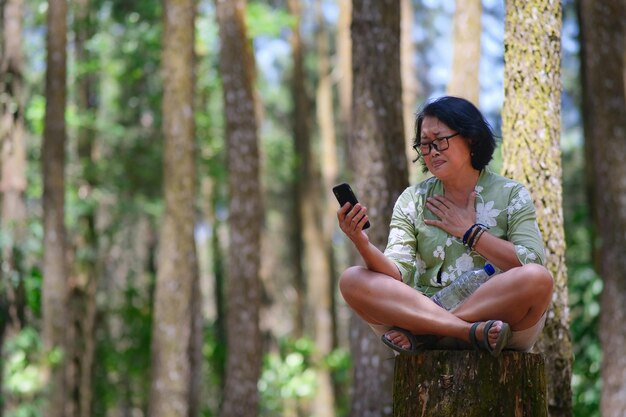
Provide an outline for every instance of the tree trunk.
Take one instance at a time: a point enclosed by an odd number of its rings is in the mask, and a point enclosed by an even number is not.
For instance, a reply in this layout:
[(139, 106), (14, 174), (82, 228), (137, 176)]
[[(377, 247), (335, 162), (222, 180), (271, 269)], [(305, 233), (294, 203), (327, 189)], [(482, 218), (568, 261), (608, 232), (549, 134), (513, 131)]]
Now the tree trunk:
[(603, 355), (601, 372), (602, 376), (601, 413), (602, 417), (614, 417), (623, 416), (626, 409), (626, 358), (623, 353), (626, 342), (626, 330), (623, 323), (626, 318), (626, 260), (622, 253), (626, 243), (624, 232), (626, 228), (626, 167), (623, 163), (626, 159), (626, 108), (624, 75), (626, 71), (626, 26), (624, 19), (626, 9), (623, 0), (599, 1), (581, 0), (579, 13), (581, 32), (584, 130), (588, 168), (593, 222), (597, 237), (594, 241), (594, 262), (604, 282), (601, 301), (599, 334), (602, 346)]
[(393, 413), (394, 417), (428, 417), (451, 416), (459, 417), (484, 416), (547, 417), (547, 395), (544, 360), (541, 355), (517, 352), (505, 352), (499, 358), (495, 359), (485, 352), (461, 351), (435, 351), (423, 351), (415, 356), (402, 356), (396, 357)]
[[(353, 52), (353, 94), (352, 131), (349, 144), (354, 181), (353, 187), (361, 202), (367, 207), (372, 226), (368, 232), (370, 241), (382, 250), (387, 242), (389, 222), (396, 199), (407, 186), (407, 160), (405, 150), (402, 108), (402, 94), (400, 68), (400, 3), (394, 0), (374, 1), (359, 0), (353, 2), (352, 36)], [(391, 415), (392, 361), (388, 360), (391, 354), (365, 323), (353, 315), (350, 337), (354, 368), (354, 385), (351, 416), (376, 416)]]
[[(95, 96), (96, 86), (93, 72), (77, 74), (76, 87), (76, 103), (82, 122), (77, 131), (77, 148), (81, 174), (75, 186), (80, 190), (79, 195), (87, 209), (77, 220), (77, 231), (73, 251), (75, 255), (75, 269), (70, 278), (69, 306), (72, 325), (68, 337), (68, 343), (71, 347), (71, 360), (68, 387), (72, 400), (70, 415), (76, 417), (89, 417), (91, 413), (92, 391), (92, 371), (95, 345), (94, 332), (96, 311), (97, 259), (98, 248), (95, 213), (97, 204), (93, 204), (93, 189), (96, 185), (95, 170), (95, 162), (92, 156), (95, 136)], [(94, 33), (90, 16), (90, 0), (78, 0), (75, 4), (75, 18), (74, 23), (76, 62), (85, 66), (92, 57), (85, 45)]]
[[(22, 0), (9, 0), (0, 5), (0, 16), (2, 23), (0, 37), (0, 127), (0, 185), (1, 207), (0, 219), (1, 229), (9, 240), (0, 250), (0, 257), (2, 264), (0, 271), (0, 352), (3, 352), (4, 341), (17, 334), (25, 326), (25, 292), (23, 276), (23, 266), (20, 262), (26, 224), (26, 211), (24, 194), (26, 187), (26, 159), (24, 125), (24, 101), (23, 86), (22, 27), (23, 11)], [(5, 395), (4, 400), (0, 405), (0, 416), (15, 405), (13, 399)], [(0, 361), (0, 393), (3, 393), (4, 361)]]
[(352, 60), (352, 42), (351, 33), (352, 11), (352, 0), (344, 0), (339, 2), (339, 16), (337, 26), (337, 65), (335, 70), (337, 74), (340, 136), (344, 145), (349, 141), (352, 107), (352, 91), (353, 83)]
[(262, 354), (262, 345), (259, 323), (259, 314), (261, 299), (261, 283), (259, 275), (260, 259), (260, 239), (263, 217), (259, 176), (259, 150), (253, 86), (254, 74), (254, 59), (246, 33), (244, 14), (245, 0), (216, 0), (216, 8), (221, 42), (220, 69), (223, 82), (225, 123), (229, 193), (229, 212), (230, 242), (227, 290), (227, 324), (228, 334), (227, 339), (228, 351), (224, 400), (221, 413), (222, 417), (257, 416), (259, 402), (257, 384), (260, 375)]
[(481, 15), (482, 11), (481, 0), (457, 0), (453, 21), (454, 49), (451, 76), (447, 90), (448, 94), (465, 98), (478, 106), (480, 89), (479, 78), (479, 68), (481, 53), (480, 49), (481, 25)]
[(1, 211), (0, 216), (2, 229), (10, 240), (1, 250), (3, 265), (0, 275), (0, 289), (0, 307), (3, 317), (0, 321), (0, 341), (4, 330), (4, 336), (9, 337), (16, 334), (25, 324), (24, 305), (24, 290), (21, 267), (19, 263), (21, 246), (24, 242), (26, 211), (24, 194), (26, 187), (26, 159), (24, 125), (24, 102), (22, 69), (23, 65), (22, 49), (22, 0), (10, 0), (5, 3), (2, 12), (2, 46), (0, 58), (0, 118), (0, 151), (1, 155), (0, 166), (1, 170), (0, 179)]
[(152, 338), (152, 372), (150, 394), (150, 417), (195, 417), (191, 412), (197, 412), (197, 399), (191, 395), (197, 392), (193, 384), (193, 366), (199, 366), (192, 357), (198, 312), (196, 306), (198, 290), (198, 270), (194, 234), (195, 213), (194, 206), (196, 193), (194, 99), (194, 6), (193, 0), (165, 0), (163, 13), (164, 19), (162, 66), (164, 93), (163, 97), (164, 175), (165, 210), (160, 233), (160, 251), (155, 292)]
[[(417, 98), (422, 94), (422, 88), (416, 74), (416, 66), (415, 62), (416, 58), (413, 32), (414, 28), (414, 12), (412, 0), (401, 0), (401, 63), (402, 95), (403, 115), (405, 138), (405, 149), (408, 165), (416, 157), (412, 147), (415, 134), (415, 119)], [(417, 181), (417, 172), (409, 170), (409, 174), (412, 181)]]
[(560, 2), (516, 0), (507, 3), (505, 27), (505, 98), (503, 110), (503, 174), (517, 180), (526, 185), (534, 199), (537, 211), (538, 223), (546, 245), (546, 266), (554, 276), (554, 294), (544, 332), (536, 347), (546, 357), (549, 399), (549, 410), (552, 417), (571, 415), (571, 375), (572, 353), (568, 321), (568, 301), (565, 259), (565, 241), (563, 228), (560, 139), (560, 54), (561, 8)]
[[(66, 235), (64, 222), (65, 190), (65, 153), (66, 131), (65, 115), (66, 101), (66, 80), (67, 4), (66, 0), (48, 0), (48, 21), (46, 72), (46, 105), (42, 151), (44, 255), (43, 260), (43, 286), (42, 297), (43, 335), (44, 345), (47, 350), (56, 348), (66, 351), (67, 306)], [(44, 412), (47, 417), (61, 417), (66, 415), (66, 406), (69, 402), (66, 392), (66, 362), (63, 362), (52, 368), (48, 381), (48, 404)]]
[(295, 156), (297, 165), (291, 189), (293, 198), (292, 247), (293, 253), (295, 298), (295, 312), (294, 337), (301, 337), (305, 334), (306, 298), (306, 282), (309, 271), (306, 270), (307, 262), (307, 243), (304, 235), (305, 225), (313, 219), (308, 214), (307, 206), (316, 200), (309, 195), (311, 156), (309, 151), (310, 143), (310, 126), (309, 97), (305, 87), (304, 54), (300, 31), (300, 0), (288, 0), (287, 5), (289, 12), (294, 18), (290, 39), (293, 62), (293, 69), (290, 80), (291, 84), (292, 112), (292, 130)]

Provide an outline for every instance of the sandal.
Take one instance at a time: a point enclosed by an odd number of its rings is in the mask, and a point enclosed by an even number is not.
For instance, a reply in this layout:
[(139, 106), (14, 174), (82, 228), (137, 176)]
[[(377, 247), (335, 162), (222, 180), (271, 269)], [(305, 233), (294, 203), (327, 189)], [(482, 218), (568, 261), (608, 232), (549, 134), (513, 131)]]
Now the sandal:
[[(437, 341), (437, 336), (433, 335), (416, 335), (405, 329), (398, 327), (393, 327), (381, 337), (382, 342), (389, 347), (397, 352), (412, 355), (424, 350), (432, 345)], [(410, 348), (404, 348), (395, 344), (385, 336), (391, 331), (395, 331), (406, 336), (410, 343)]]
[(471, 326), (469, 334), (470, 341), (473, 347), (477, 350), (483, 349), (489, 352), (493, 357), (498, 357), (503, 349), (506, 345), (511, 335), (510, 327), (507, 323), (503, 322), (502, 327), (499, 334), (494, 348), (491, 347), (489, 343), (489, 329), (499, 320), (490, 320), (485, 323), (483, 334), (483, 338), (481, 342), (479, 342), (476, 336), (476, 330), (481, 322), (476, 322)]

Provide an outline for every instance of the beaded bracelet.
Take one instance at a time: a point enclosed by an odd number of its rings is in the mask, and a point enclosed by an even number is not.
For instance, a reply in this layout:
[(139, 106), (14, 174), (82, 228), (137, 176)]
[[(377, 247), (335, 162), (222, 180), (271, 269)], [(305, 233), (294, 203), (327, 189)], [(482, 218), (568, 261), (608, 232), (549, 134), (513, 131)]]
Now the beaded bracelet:
[(468, 248), (469, 246), (470, 250), (474, 250), (474, 248), (480, 238), (486, 230), (485, 228), (480, 227), (478, 231), (471, 237), (468, 243)]
[(468, 229), (463, 236), (463, 237), (462, 241), (464, 245), (468, 245), (468, 240), (478, 231), (474, 230), (477, 228), (482, 229), (484, 228), (487, 229), (488, 227), (484, 225), (479, 223), (476, 223), (469, 227)]

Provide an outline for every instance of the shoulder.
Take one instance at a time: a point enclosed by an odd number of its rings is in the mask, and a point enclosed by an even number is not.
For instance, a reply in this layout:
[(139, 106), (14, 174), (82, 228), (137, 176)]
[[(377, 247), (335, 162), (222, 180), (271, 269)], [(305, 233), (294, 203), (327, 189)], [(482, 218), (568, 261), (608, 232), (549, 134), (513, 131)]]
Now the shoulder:
[(521, 183), (515, 180), (495, 173), (489, 170), (486, 170), (480, 177), (477, 186), (486, 189), (496, 190), (499, 192), (506, 191), (510, 194), (517, 194), (524, 191), (527, 192), (525, 186)]

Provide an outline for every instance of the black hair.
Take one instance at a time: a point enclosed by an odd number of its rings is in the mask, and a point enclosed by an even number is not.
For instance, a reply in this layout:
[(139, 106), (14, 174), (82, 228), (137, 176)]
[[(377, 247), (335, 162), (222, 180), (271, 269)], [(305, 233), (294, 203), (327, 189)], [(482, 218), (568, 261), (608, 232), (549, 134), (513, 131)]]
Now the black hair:
[[(416, 116), (415, 127), (415, 136), (413, 140), (413, 145), (418, 146), (421, 140), (421, 128), (424, 117), (434, 117), (462, 136), (468, 139), (471, 155), (471, 165), (478, 170), (484, 169), (492, 159), (496, 144), (495, 138), (491, 127), (477, 107), (466, 99), (450, 96), (443, 96), (427, 103)], [(427, 169), (423, 161), (424, 173)]]

